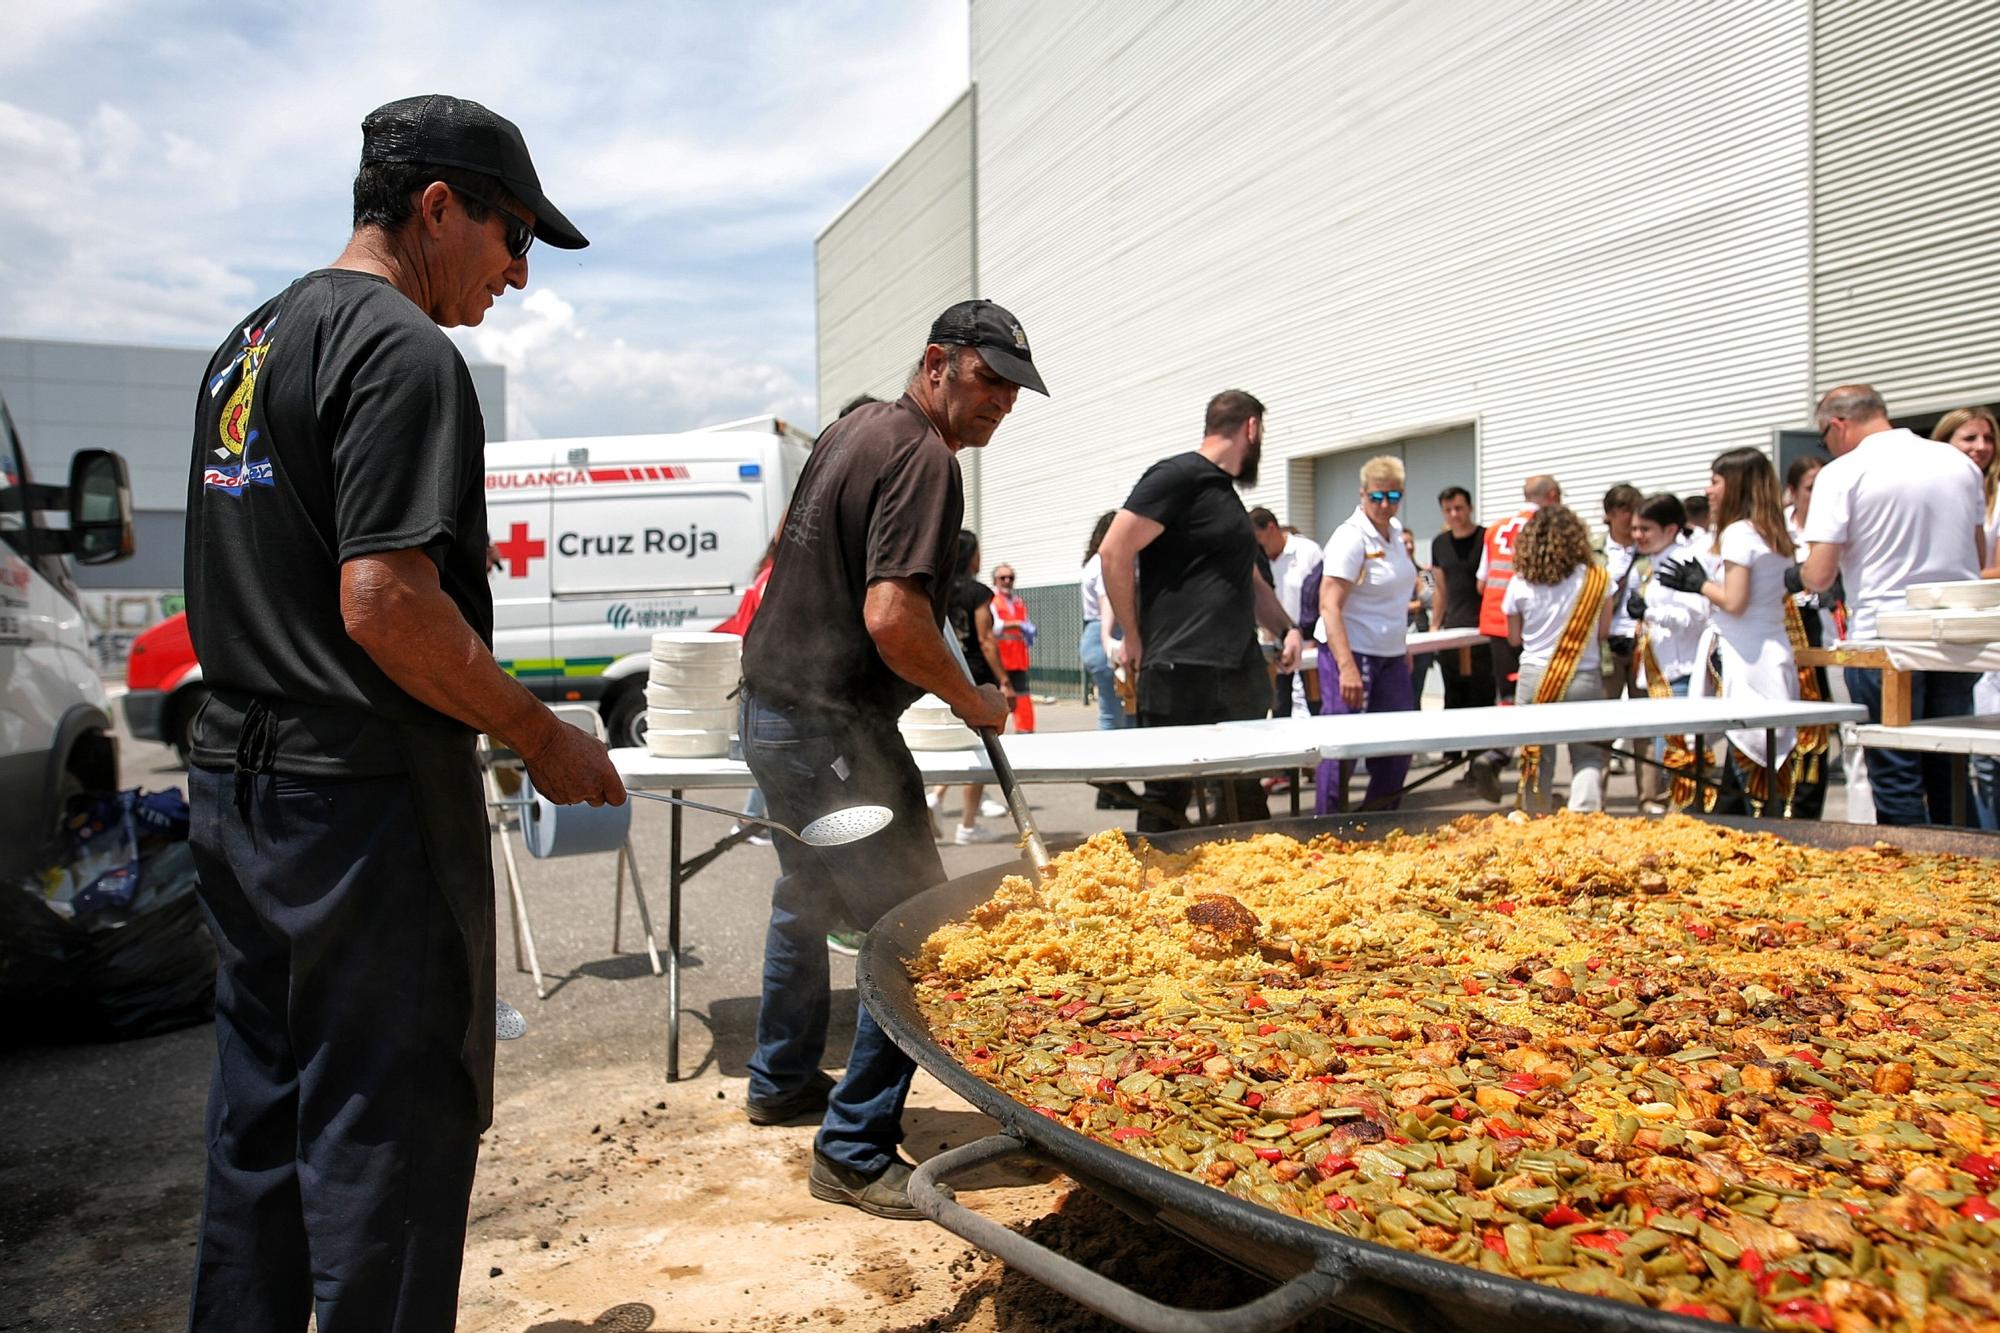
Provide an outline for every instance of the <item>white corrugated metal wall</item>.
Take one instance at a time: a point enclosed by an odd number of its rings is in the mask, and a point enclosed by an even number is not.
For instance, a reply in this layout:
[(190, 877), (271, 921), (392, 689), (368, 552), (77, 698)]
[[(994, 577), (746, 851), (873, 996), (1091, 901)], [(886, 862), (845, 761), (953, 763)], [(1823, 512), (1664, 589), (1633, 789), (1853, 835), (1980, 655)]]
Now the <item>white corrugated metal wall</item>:
[(1310, 522), (1310, 456), (1476, 422), (1481, 462), (1473, 487), (1483, 513), (1507, 512), (1526, 473), (1554, 469), (1586, 517), (1612, 482), (1695, 489), (1716, 450), (1769, 443), (1771, 429), (1804, 419), (1809, 372), (1809, 8), (1806, 0), (1726, 6), (1690, 0), (1619, 6), (1555, 0), (1323, 3), (1025, 5), (972, 0), (972, 64), (979, 104), (976, 152), (979, 293), (1008, 305), (1024, 322), (1055, 398), (1026, 395), (983, 458), (984, 544), (1033, 585), (1071, 580), (1093, 516), (1118, 503), (1148, 462), (1196, 443), (1204, 399), (1220, 387), (1247, 387), (1270, 404), (1270, 444), (1256, 501)]
[(2000, 170), (2000, 7), (1988, 0), (1818, 0), (1815, 9), (1815, 381), (1819, 388), (1856, 380), (1875, 384), (1897, 413), (1917, 413), (2000, 399)]
[(900, 157), (821, 232), (816, 242), (819, 425), (831, 420), (845, 402), (864, 392), (890, 400), (900, 395), (934, 316), (948, 305), (971, 297), (975, 266), (972, 157), (974, 136), (973, 96), (969, 89)]

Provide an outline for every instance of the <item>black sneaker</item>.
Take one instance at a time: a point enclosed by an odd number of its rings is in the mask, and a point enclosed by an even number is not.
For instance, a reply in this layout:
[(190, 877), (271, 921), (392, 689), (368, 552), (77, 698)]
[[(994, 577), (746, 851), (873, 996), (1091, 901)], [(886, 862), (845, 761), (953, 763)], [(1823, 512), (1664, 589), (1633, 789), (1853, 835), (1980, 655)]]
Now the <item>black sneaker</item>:
[(746, 1098), (745, 1112), (750, 1123), (761, 1126), (780, 1125), (809, 1115), (815, 1117), (823, 1115), (835, 1080), (823, 1071), (815, 1070), (806, 1083), (794, 1090), (766, 1100), (750, 1097)]
[(1502, 800), (1498, 766), (1490, 756), (1482, 755), (1470, 761), (1469, 770), (1473, 785), (1480, 796), (1489, 802), (1497, 804)]
[[(814, 1198), (855, 1207), (869, 1214), (891, 1220), (922, 1220), (925, 1216), (911, 1202), (907, 1193), (907, 1185), (915, 1167), (898, 1156), (879, 1174), (871, 1177), (833, 1162), (815, 1149), (809, 1180), (809, 1191)], [(941, 1183), (936, 1188), (946, 1198), (954, 1197), (951, 1188)]]

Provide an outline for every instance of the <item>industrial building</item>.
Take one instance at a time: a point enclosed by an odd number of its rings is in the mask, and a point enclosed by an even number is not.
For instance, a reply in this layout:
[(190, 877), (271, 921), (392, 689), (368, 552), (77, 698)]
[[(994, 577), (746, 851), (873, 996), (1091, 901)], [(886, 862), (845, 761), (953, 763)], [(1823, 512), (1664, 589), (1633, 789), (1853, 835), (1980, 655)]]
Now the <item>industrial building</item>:
[[(43, 483), (60, 484), (67, 476), (70, 457), (81, 448), (107, 448), (119, 452), (127, 461), (133, 494), (137, 548), (131, 560), (75, 569), (102, 669), (119, 675), (131, 637), (180, 606), (184, 533), (195, 400), (212, 349), (93, 343), (40, 339), (0, 338), (0, 390), (25, 448), (30, 474)], [(505, 368), (477, 363), (470, 367), (490, 440), (505, 439)]]
[(969, 473), (968, 515), (992, 561), (1007, 560), (1053, 613), (1074, 581), (1091, 524), (1156, 459), (1195, 446), (1209, 395), (1243, 387), (1270, 406), (1262, 483), (1247, 496), (1320, 539), (1354, 507), (1358, 463), (1375, 453), (1400, 453), (1410, 473), (1404, 520), (1422, 538), (1437, 530), (1437, 489), (1463, 483), (1486, 519), (1513, 511), (1526, 473), (1553, 470), (1588, 521), (1612, 483), (1694, 492), (1721, 449), (1818, 447), (1808, 425), (1818, 392), (1849, 379), (1875, 383), (1902, 424), (1925, 426), (1946, 409), (2000, 399), (2000, 176), (2000, 8), (1981, 0), (1663, 0), (1635, 5), (1566, 0), (1026, 4), (970, 0), (970, 88), (817, 238), (818, 389), (823, 422), (855, 393), (897, 394), (937, 309), (974, 294), (1001, 302), (1022, 320), (1053, 398), (1027, 394)]

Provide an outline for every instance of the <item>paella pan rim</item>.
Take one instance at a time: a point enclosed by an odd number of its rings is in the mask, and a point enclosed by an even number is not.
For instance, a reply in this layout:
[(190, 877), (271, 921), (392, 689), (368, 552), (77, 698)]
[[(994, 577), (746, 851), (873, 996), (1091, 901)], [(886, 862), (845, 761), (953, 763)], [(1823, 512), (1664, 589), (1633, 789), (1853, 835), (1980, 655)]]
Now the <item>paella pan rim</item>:
[[(1353, 1265), (1359, 1277), (1437, 1307), (1441, 1327), (1587, 1329), (1605, 1333), (1658, 1333), (1715, 1326), (1707, 1322), (1603, 1297), (1584, 1295), (1347, 1236), (1244, 1200), (1119, 1151), (1039, 1114), (976, 1076), (931, 1038), (904, 964), (935, 928), (962, 917), (1023, 865), (1015, 860), (929, 888), (895, 909), (871, 930), (857, 963), (858, 990), (874, 1019), (913, 1060), (1039, 1155), (1094, 1189), (1138, 1199), (1158, 1211), (1155, 1221), (1180, 1234), (1219, 1233), (1248, 1243), (1232, 1247), (1228, 1256), (1279, 1282), (1296, 1276), (1329, 1253)], [(1886, 841), (1918, 853), (1949, 853), (1990, 859), (2000, 854), (2000, 835), (1970, 831), (1712, 817), (1707, 822), (1740, 830), (1771, 833), (1803, 845), (1837, 849)], [(1169, 851), (1205, 842), (1276, 832), (1303, 839), (1327, 833), (1364, 841), (1394, 831), (1423, 832), (1458, 819), (1430, 812), (1300, 818), (1151, 835), (1150, 842)]]

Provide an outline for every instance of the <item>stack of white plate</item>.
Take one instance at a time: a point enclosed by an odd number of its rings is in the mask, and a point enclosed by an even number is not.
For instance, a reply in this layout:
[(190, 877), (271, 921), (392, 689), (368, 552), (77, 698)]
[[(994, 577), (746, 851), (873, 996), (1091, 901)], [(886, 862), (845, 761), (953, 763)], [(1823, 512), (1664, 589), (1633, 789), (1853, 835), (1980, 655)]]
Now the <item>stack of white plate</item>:
[(950, 751), (975, 747), (980, 744), (978, 736), (953, 714), (949, 706), (935, 696), (927, 694), (911, 705), (899, 719), (899, 729), (907, 745), (914, 751)]
[(728, 697), (740, 680), (741, 637), (728, 634), (668, 631), (653, 635), (652, 660), (646, 694), (648, 704), (646, 742), (649, 752), (660, 757), (726, 757), (737, 716), (735, 701)]
[(1911, 609), (1973, 608), (1982, 609), (2000, 608), (2000, 579), (1975, 579), (1912, 584), (1906, 589), (1905, 596)]
[(1921, 608), (1893, 605), (1877, 611), (1876, 636), (1882, 640), (1928, 642), (1952, 644), (1987, 644), (2000, 642), (2000, 610), (1973, 606), (1949, 606), (1938, 608)]

